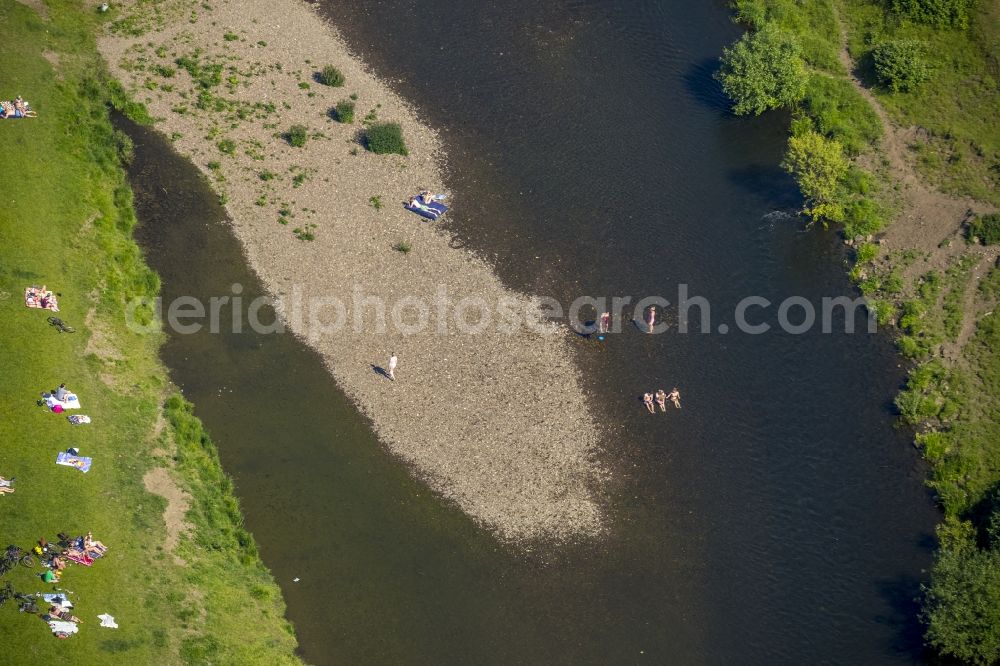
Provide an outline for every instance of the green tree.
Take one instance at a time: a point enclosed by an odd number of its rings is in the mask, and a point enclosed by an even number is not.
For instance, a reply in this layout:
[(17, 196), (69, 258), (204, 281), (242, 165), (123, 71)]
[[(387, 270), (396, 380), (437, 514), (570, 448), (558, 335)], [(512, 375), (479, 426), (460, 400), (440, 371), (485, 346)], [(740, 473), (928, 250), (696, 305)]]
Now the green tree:
[(841, 184), (848, 172), (849, 162), (840, 143), (811, 130), (805, 130), (790, 137), (787, 153), (781, 165), (795, 177), (806, 200), (804, 211), (814, 220), (826, 220), (838, 222), (844, 220), (843, 194)]
[(925, 58), (923, 45), (917, 40), (902, 39), (885, 42), (876, 46), (872, 52), (874, 68), (880, 82), (895, 92), (906, 92), (914, 89), (919, 85), (930, 78), (931, 69)]
[(930, 585), (925, 589), (923, 618), (927, 626), (926, 636), (928, 643), (944, 655), (952, 656), (966, 663), (986, 666), (1000, 661), (1000, 553), (996, 550), (979, 550), (973, 541), (942, 548), (932, 569)]
[(798, 44), (790, 34), (783, 32), (776, 24), (768, 22), (756, 32), (746, 34), (732, 46), (724, 50), (721, 67), (716, 76), (726, 93), (734, 102), (733, 111), (739, 115), (753, 114), (758, 115), (767, 110), (792, 105), (805, 97), (807, 75)]

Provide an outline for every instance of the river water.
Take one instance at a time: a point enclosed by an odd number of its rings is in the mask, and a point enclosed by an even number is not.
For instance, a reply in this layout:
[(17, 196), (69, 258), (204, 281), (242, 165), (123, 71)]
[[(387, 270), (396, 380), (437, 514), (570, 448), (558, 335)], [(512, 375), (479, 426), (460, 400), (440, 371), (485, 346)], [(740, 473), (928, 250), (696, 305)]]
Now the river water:
[[(164, 360), (216, 440), (225, 468), (236, 480), (247, 522), (284, 591), (305, 659), (311, 663), (440, 662), (675, 663), (907, 663), (922, 658), (913, 600), (929, 563), (936, 512), (922, 482), (925, 471), (905, 431), (895, 430), (891, 401), (903, 378), (889, 336), (859, 334), (718, 333), (744, 296), (809, 298), (854, 294), (844, 275), (842, 247), (833, 233), (802, 228), (794, 184), (778, 169), (788, 118), (733, 119), (711, 75), (721, 48), (740, 34), (720, 2), (460, 2), (366, 1), (323, 6), (354, 48), (443, 132), (454, 199), (447, 227), (470, 248), (493, 261), (507, 285), (570, 302), (575, 296), (663, 296), (676, 303), (678, 283), (711, 302), (712, 333), (645, 335), (630, 327), (600, 347), (581, 341), (578, 350), (595, 411), (611, 433), (602, 456), (615, 474), (606, 497), (610, 531), (601, 542), (511, 552), (430, 493), (384, 450), (323, 369), (319, 358), (289, 336), (245, 334), (172, 335), (163, 350)], [(247, 301), (261, 291), (206, 184), (155, 135), (132, 127), (137, 152), (131, 174), (147, 257), (163, 279), (164, 298), (227, 294), (239, 282)], [(636, 399), (645, 390), (675, 385), (684, 393), (684, 410), (651, 417)], [(774, 308), (756, 310), (754, 318), (775, 324)]]

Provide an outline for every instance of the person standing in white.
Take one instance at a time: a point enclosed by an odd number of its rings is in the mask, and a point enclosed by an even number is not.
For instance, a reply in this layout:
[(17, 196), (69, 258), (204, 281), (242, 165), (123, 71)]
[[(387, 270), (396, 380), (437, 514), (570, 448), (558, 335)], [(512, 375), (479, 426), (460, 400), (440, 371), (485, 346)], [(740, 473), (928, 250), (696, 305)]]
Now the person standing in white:
[(396, 353), (392, 352), (388, 365), (388, 375), (390, 379), (394, 381), (395, 379), (394, 373), (398, 363), (398, 359)]

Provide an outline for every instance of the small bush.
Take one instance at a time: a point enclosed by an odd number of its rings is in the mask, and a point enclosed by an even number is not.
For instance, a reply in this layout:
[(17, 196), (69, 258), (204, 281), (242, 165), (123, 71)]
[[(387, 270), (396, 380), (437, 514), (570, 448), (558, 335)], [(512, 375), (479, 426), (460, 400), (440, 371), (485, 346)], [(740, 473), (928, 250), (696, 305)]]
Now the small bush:
[(339, 122), (346, 124), (352, 123), (354, 119), (355, 105), (353, 101), (348, 100), (344, 100), (337, 103), (335, 107), (331, 111), (331, 116)]
[(405, 240), (401, 240), (394, 245), (394, 249), (399, 252), (405, 255), (409, 253), (412, 249), (410, 242)]
[(303, 147), (307, 141), (308, 135), (307, 127), (300, 125), (293, 125), (287, 132), (285, 137), (287, 142), (294, 147)]
[(365, 142), (367, 149), (376, 154), (392, 154), (409, 155), (403, 138), (401, 126), (397, 123), (377, 123), (370, 126), (366, 133)]
[(879, 250), (878, 245), (871, 243), (865, 243), (857, 247), (856, 254), (856, 263), (861, 264), (865, 264), (871, 262), (878, 256)]
[(259, 173), (259, 179), (263, 181), (269, 181), (275, 178), (275, 174), (268, 170), (264, 170)]
[(975, 0), (890, 0), (890, 7), (893, 13), (916, 22), (939, 27), (947, 27), (964, 28), (968, 26), (970, 12)]
[(377, 195), (370, 197), (369, 202), (372, 207), (376, 210), (381, 210), (383, 206), (383, 203), (380, 195)]
[(120, 161), (124, 164), (131, 164), (134, 157), (134, 144), (131, 138), (125, 133), (119, 130), (114, 130), (114, 137), (117, 151)]
[(859, 236), (867, 236), (878, 232), (885, 227), (885, 217), (877, 204), (870, 199), (862, 198), (851, 201), (844, 206), (844, 227), (845, 233), (850, 239)]
[(871, 306), (875, 315), (878, 326), (887, 326), (893, 321), (896, 315), (896, 310), (894, 304), (888, 301), (880, 300), (872, 303)]
[(340, 87), (344, 85), (345, 81), (344, 75), (335, 67), (331, 65), (326, 65), (316, 76), (316, 80), (325, 85), (333, 87)]
[(236, 148), (236, 144), (233, 140), (229, 139), (225, 139), (218, 142), (217, 145), (218, 149), (225, 154), (229, 155), (233, 155)]
[(873, 49), (872, 55), (875, 72), (880, 82), (894, 92), (909, 92), (931, 77), (931, 69), (925, 59), (923, 45), (915, 40), (894, 40), (880, 44)]
[(225, 41), (235, 41), (239, 39), (239, 35), (235, 33), (231, 32), (226, 32), (223, 36)]
[(976, 218), (969, 226), (969, 238), (978, 238), (980, 243), (987, 245), (992, 245), (1000, 243), (1000, 214), (992, 213)]

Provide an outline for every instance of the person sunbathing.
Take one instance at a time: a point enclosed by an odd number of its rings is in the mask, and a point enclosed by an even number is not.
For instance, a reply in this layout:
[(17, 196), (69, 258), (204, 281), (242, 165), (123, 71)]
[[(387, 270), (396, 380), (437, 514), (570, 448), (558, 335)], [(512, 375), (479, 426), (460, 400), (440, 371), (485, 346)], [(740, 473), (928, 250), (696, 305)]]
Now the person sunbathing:
[(76, 561), (88, 565), (92, 564), (94, 560), (82, 548), (75, 544), (73, 544), (62, 554), (71, 561)]
[(651, 413), (655, 413), (655, 408), (653, 402), (653, 394), (646, 392), (643, 397), (644, 403), (647, 409)]
[(87, 554), (92, 554), (98, 557), (102, 556), (107, 550), (107, 547), (102, 542), (93, 540), (91, 532), (88, 532), (84, 539), (84, 549)]
[(66, 387), (65, 383), (61, 383), (54, 393), (55, 398), (60, 401), (65, 400), (67, 395), (71, 393)]
[(412, 197), (408, 200), (408, 205), (412, 208), (416, 208), (422, 210), (428, 210), (427, 207), (421, 199), (421, 195), (417, 195)]
[(82, 620), (68, 611), (63, 609), (57, 605), (52, 605), (48, 611), (48, 617), (51, 619), (55, 619), (77, 623), (81, 623)]
[(656, 402), (662, 412), (666, 412), (666, 404), (667, 394), (663, 389), (659, 389), (655, 395)]
[(14, 478), (6, 479), (0, 475), (0, 494), (7, 494), (12, 493), (16, 490), (12, 486), (12, 484), (15, 479)]
[(65, 560), (60, 556), (54, 554), (50, 561), (50, 566), (53, 570), (61, 572), (65, 569), (67, 565)]

